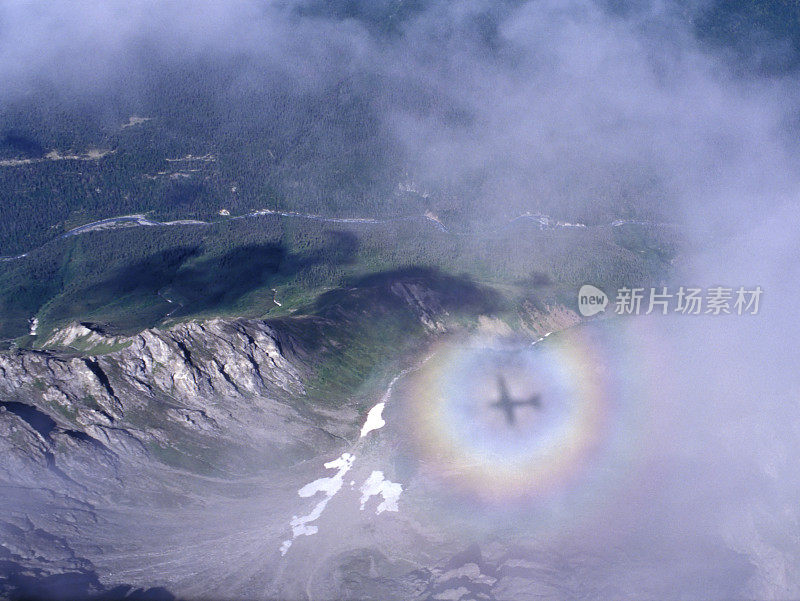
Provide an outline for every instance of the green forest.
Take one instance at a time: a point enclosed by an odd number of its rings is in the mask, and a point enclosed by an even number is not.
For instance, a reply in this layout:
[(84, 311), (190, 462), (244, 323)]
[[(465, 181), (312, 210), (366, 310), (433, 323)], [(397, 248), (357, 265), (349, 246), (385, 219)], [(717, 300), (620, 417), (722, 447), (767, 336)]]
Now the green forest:
[[(456, 130), (476, 117), (456, 99), (437, 98), (426, 89), (397, 89), (397, 81), (380, 73), (333, 68), (331, 77), (303, 88), (289, 72), (234, 55), (215, 60), (201, 54), (187, 61), (161, 62), (145, 53), (141, 61), (148, 65), (130, 85), (108, 86), (90, 94), (38, 84), (0, 103), (0, 258), (0, 314), (0, 339), (28, 345), (29, 320), (37, 316), (41, 332), (78, 320), (112, 331), (128, 332), (172, 319), (225, 312), (261, 315), (297, 310), (318, 295), (369, 274), (407, 267), (426, 267), (543, 295), (559, 295), (589, 279), (601, 284), (654, 282), (663, 279), (679, 247), (677, 231), (634, 225), (609, 227), (616, 218), (668, 223), (671, 215), (655, 175), (627, 164), (607, 174), (607, 183), (573, 195), (579, 185), (565, 180), (553, 194), (524, 195), (498, 204), (484, 199), (486, 182), (497, 176), (491, 163), (464, 181), (442, 180), (422, 187), (385, 115), (400, 112), (438, 119)], [(701, 43), (738, 53), (741, 68), (785, 72), (797, 69), (797, 3), (777, 0), (769, 3), (711, 2), (700, 11), (686, 11)], [(364, 21), (372, 35), (392, 37), (419, 8), (418, 3), (308, 3), (302, 9), (309, 14)], [(73, 228), (102, 219), (136, 213), (156, 221), (196, 219), (210, 223), (202, 226), (137, 227), (62, 237)], [(334, 224), (274, 216), (233, 219), (264, 208), (327, 216), (406, 220), (379, 224)], [(587, 224), (587, 228), (544, 232), (529, 221), (508, 222), (523, 212), (542, 213), (555, 220)], [(758, 36), (768, 36), (787, 52), (751, 57), (747, 50)], [(428, 211), (447, 225), (448, 233), (422, 217)], [(636, 11), (630, 2), (609, 3), (609, 10)], [(478, 25), (488, 41), (495, 35), (489, 21)]]

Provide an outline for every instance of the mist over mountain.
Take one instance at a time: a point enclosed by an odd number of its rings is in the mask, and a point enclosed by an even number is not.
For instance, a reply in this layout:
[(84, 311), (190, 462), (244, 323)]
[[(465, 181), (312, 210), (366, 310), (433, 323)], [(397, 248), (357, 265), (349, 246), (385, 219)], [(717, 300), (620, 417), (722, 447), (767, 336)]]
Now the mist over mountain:
[[(675, 218), (675, 209), (691, 208), (727, 178), (770, 171), (785, 178), (793, 158), (789, 97), (797, 96), (791, 70), (763, 72), (757, 61), (792, 52), (791, 38), (744, 14), (741, 26), (723, 36), (733, 11), (729, 6), (653, 3), (629, 7), (591, 3), (449, 2), (260, 2), (208, 3), (191, 10), (179, 3), (83, 4), (41, 11), (28, 4), (11, 2), (3, 8), (4, 33), (0, 45), (4, 132), (42, 148), (78, 149), (110, 142), (131, 114), (151, 118), (159, 139), (153, 152), (219, 153), (221, 180), (246, 180), (236, 191), (253, 208), (266, 192), (294, 207), (322, 205), (344, 210), (359, 206), (402, 214), (414, 208), (413, 199), (390, 199), (399, 182), (410, 183), (431, 195), (430, 204), (440, 211), (460, 212), (477, 219), (507, 217), (532, 209), (590, 223), (616, 216)], [(228, 192), (209, 184), (193, 195), (206, 204)], [(752, 38), (744, 64), (734, 53)], [(6, 142), (4, 154), (14, 155), (14, 145)]]
[[(13, 599), (194, 598), (262, 599), (790, 599), (800, 596), (796, 459), (800, 456), (797, 296), (800, 12), (794, 2), (560, 0), (316, 0), (34, 3), (7, 0), (0, 7), (0, 597)], [(615, 315), (621, 288), (675, 292), (688, 287), (762, 290), (756, 314), (726, 313)], [(586, 283), (609, 296), (604, 314), (585, 318), (575, 294)]]

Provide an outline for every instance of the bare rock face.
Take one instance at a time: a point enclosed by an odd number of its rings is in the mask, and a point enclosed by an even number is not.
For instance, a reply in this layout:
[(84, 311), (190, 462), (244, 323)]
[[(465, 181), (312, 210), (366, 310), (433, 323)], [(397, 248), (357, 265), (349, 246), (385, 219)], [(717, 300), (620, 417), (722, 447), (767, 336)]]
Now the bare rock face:
[(391, 285), (391, 292), (405, 302), (417, 316), (426, 329), (433, 333), (441, 333), (446, 331), (446, 327), (443, 321), (448, 315), (446, 308), (442, 306), (442, 300), (439, 295), (424, 286), (414, 282), (397, 282)]
[(206, 322), (189, 322), (166, 332), (146, 331), (135, 337), (132, 345), (120, 354), (122, 361), (129, 359), (134, 368), (129, 375), (142, 382), (151, 381), (160, 389), (170, 391), (175, 397), (186, 402), (193, 402), (199, 397), (211, 395), (236, 396), (279, 390), (290, 394), (303, 392), (299, 371), (283, 356), (274, 331), (264, 323), (239, 321), (229, 322), (219, 319)]
[[(310, 359), (297, 342), (261, 320), (215, 320), (182, 323), (166, 330), (147, 330), (131, 337), (108, 340), (92, 331), (92, 343), (107, 347), (113, 343), (119, 349), (96, 357), (62, 350), (20, 350), (0, 355), (0, 531), (4, 542), (0, 549), (0, 596), (58, 597), (66, 593), (74, 598), (128, 596), (134, 591), (127, 585), (112, 589), (114, 578), (102, 582), (96, 563), (113, 552), (120, 553), (135, 532), (141, 546), (158, 550), (163, 532), (173, 527), (173, 536), (190, 536), (182, 522), (193, 523), (181, 507), (195, 507), (198, 512), (213, 500), (225, 508), (226, 498), (256, 494), (248, 479), (270, 482), (287, 467), (341, 445), (345, 436), (357, 437), (357, 414), (353, 409), (317, 408), (306, 401), (304, 381), (311, 369)], [(61, 344), (83, 331), (77, 326), (56, 335)], [(146, 526), (156, 520), (161, 527)]]
[[(0, 598), (172, 598), (299, 598), (312, 589), (316, 598), (473, 599), (511, 598), (523, 585), (499, 561), (488, 562), (477, 551), (450, 559), (453, 549), (439, 548), (424, 565), (401, 561), (377, 550), (374, 540), (408, 541), (407, 522), (385, 520), (388, 530), (373, 530), (371, 514), (358, 509), (358, 482), (389, 461), (390, 448), (359, 437), (364, 399), (356, 395), (358, 377), (347, 379), (335, 400), (329, 391), (338, 384), (336, 368), (366, 379), (372, 375), (369, 361), (391, 352), (404, 356), (391, 342), (418, 338), (420, 346), (458, 326), (461, 314), (469, 313), (477, 324), (503, 321), (494, 314), (499, 302), (475, 287), (451, 280), (432, 285), (423, 272), (383, 279), (361, 288), (333, 293), (310, 314), (274, 322), (251, 319), (217, 319), (179, 323), (167, 329), (149, 329), (130, 336), (109, 337), (85, 325), (73, 325), (51, 335), (52, 349), (0, 352)], [(318, 538), (297, 541), (285, 558), (278, 550), (291, 531), (293, 517), (310, 513), (319, 499), (305, 499), (297, 490), (327, 475), (325, 465), (345, 450), (358, 456), (351, 478), (328, 508)], [(359, 338), (352, 324), (373, 324), (381, 340)]]
[[(287, 337), (281, 338), (270, 325), (257, 320), (217, 320), (184, 323), (167, 330), (147, 330), (125, 340), (125, 348), (100, 356), (75, 356), (49, 351), (20, 351), (0, 355), (0, 446), (7, 459), (0, 466), (9, 482), (38, 482), (41, 475), (20, 466), (31, 463), (43, 466), (48, 474), (63, 463), (77, 470), (79, 456), (87, 453), (113, 461), (137, 461), (155, 455), (174, 464), (187, 454), (197, 455), (197, 445), (211, 453), (224, 446), (230, 467), (250, 449), (319, 449), (348, 433), (353, 426), (338, 420), (326, 410), (323, 429), (313, 411), (303, 406), (305, 358)], [(295, 349), (288, 358), (283, 346)]]

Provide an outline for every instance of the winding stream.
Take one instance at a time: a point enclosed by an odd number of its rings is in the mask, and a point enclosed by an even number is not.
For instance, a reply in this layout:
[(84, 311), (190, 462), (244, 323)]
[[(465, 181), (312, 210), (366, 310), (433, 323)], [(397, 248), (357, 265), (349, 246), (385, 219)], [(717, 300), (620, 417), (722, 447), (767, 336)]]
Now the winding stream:
[[(406, 221), (421, 220), (432, 225), (443, 234), (458, 236), (472, 236), (474, 232), (459, 232), (451, 230), (437, 218), (429, 214), (392, 217), (383, 219), (371, 218), (363, 218), (327, 217), (315, 214), (267, 209), (262, 209), (240, 215), (228, 217), (217, 222), (187, 219), (183, 220), (159, 221), (149, 219), (143, 214), (134, 214), (108, 218), (88, 223), (74, 228), (58, 236), (52, 240), (36, 248), (17, 255), (0, 257), (0, 262), (15, 261), (26, 257), (31, 253), (51, 242), (96, 231), (133, 227), (209, 226), (228, 221), (254, 218), (269, 215), (330, 223), (349, 224), (380, 225)], [(639, 220), (619, 219), (606, 224), (591, 226), (581, 223), (574, 223), (559, 221), (541, 214), (527, 212), (511, 219), (498, 227), (483, 231), (490, 234), (498, 232), (519, 221), (530, 221), (538, 225), (540, 230), (575, 229), (587, 229), (593, 227), (618, 227), (626, 225), (637, 225), (657, 227), (669, 227), (675, 224)]]

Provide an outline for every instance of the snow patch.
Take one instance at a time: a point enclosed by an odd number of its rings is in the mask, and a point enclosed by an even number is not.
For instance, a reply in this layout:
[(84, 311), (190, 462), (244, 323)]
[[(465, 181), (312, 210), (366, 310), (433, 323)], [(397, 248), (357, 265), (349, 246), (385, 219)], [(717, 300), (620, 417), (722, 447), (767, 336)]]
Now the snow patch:
[[(366, 421), (362, 427), (360, 437), (363, 437), (371, 431), (382, 428), (386, 423), (382, 416), (383, 409), (391, 396), (395, 385), (398, 380), (403, 377), (411, 371), (416, 369), (420, 366), (405, 368), (391, 380), (380, 402), (375, 405), (368, 413)], [(426, 362), (430, 359), (429, 355), (422, 363)]]
[(292, 530), (292, 538), (284, 541), (280, 548), (281, 555), (285, 555), (291, 546), (293, 539), (303, 535), (309, 536), (318, 533), (318, 527), (309, 524), (319, 519), (331, 498), (342, 488), (344, 475), (351, 469), (355, 456), (344, 452), (339, 458), (324, 464), (325, 469), (336, 469), (337, 473), (330, 477), (320, 478), (304, 486), (298, 491), (298, 496), (306, 498), (311, 497), (321, 492), (325, 494), (324, 498), (319, 501), (309, 514), (300, 517), (294, 516), (290, 522)]
[(382, 428), (386, 423), (382, 417), (382, 412), (385, 406), (385, 400), (373, 406), (368, 413), (366, 421), (362, 427), (360, 437), (363, 437), (371, 431)]
[(362, 495), (360, 501), (360, 509), (363, 511), (370, 497), (380, 495), (383, 499), (376, 509), (376, 515), (386, 511), (398, 512), (398, 507), (397, 503), (402, 490), (402, 485), (385, 479), (382, 471), (373, 471), (369, 477), (360, 488)]
[(546, 333), (542, 336), (532, 342), (530, 346), (534, 346), (540, 342), (544, 340), (552, 334), (553, 333), (552, 331)]

